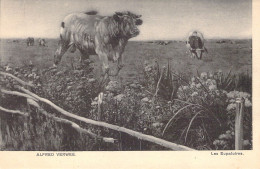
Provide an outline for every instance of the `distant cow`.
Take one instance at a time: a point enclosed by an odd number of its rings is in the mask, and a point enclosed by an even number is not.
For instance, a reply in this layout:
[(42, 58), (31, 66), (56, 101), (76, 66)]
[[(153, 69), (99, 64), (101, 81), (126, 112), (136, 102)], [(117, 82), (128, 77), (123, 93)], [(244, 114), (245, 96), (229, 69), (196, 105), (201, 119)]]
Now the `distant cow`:
[(34, 38), (28, 37), (26, 42), (27, 44), (27, 46), (33, 46), (34, 44)]
[(204, 52), (208, 52), (204, 45), (204, 39), (203, 35), (200, 32), (194, 31), (190, 33), (186, 41), (186, 46), (190, 52), (191, 56), (191, 57), (201, 59)]
[(95, 55), (97, 54), (102, 62), (102, 66), (104, 73), (109, 73), (109, 68), (108, 61), (117, 62), (117, 66), (116, 75), (123, 66), (122, 61), (122, 54), (127, 43), (129, 39), (137, 36), (140, 32), (137, 26), (142, 25), (141, 15), (137, 15), (128, 11), (126, 12), (117, 12), (111, 16), (103, 16), (97, 15), (97, 11), (91, 11), (86, 13), (74, 13), (67, 16), (65, 18), (61, 24), (60, 37), (59, 46), (55, 53), (54, 58), (54, 64), (57, 65), (60, 61), (65, 52), (70, 48), (70, 51), (74, 53), (77, 48), (81, 53), (80, 61), (89, 58), (89, 55)]
[(38, 41), (39, 46), (47, 46), (46, 43), (45, 39), (40, 38)]

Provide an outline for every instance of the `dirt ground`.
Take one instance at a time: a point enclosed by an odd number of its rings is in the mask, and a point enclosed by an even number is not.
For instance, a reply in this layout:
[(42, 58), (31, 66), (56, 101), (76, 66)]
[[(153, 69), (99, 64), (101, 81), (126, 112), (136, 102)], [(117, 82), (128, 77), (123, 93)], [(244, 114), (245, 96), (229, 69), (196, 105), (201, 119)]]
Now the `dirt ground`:
[[(250, 73), (252, 70), (252, 44), (251, 40), (228, 40), (224, 43), (216, 43), (218, 40), (208, 40), (205, 45), (209, 53), (203, 55), (203, 60), (191, 59), (183, 41), (174, 41), (167, 45), (162, 45), (155, 43), (150, 43), (143, 41), (131, 41), (127, 44), (124, 54), (123, 52), (125, 66), (121, 71), (117, 79), (123, 82), (130, 82), (141, 79), (142, 77), (144, 61), (152, 62), (157, 60), (161, 66), (166, 65), (169, 59), (172, 69), (177, 72), (189, 75), (196, 73), (198, 69), (199, 72), (208, 71), (215, 71), (220, 69), (224, 72), (228, 72), (231, 68), (233, 73), (249, 71)], [(47, 39), (47, 43), (48, 47), (42, 47), (37, 44), (27, 47), (25, 39), (20, 39), (19, 42), (13, 42), (13, 40), (2, 39), (1, 42), (0, 60), (2, 65), (8, 64), (13, 67), (17, 66), (28, 65), (31, 61), (37, 68), (42, 69), (47, 68), (53, 65), (53, 56), (58, 44), (58, 40), (52, 39)], [(71, 64), (77, 63), (80, 55), (79, 50), (74, 53), (67, 52), (63, 57), (59, 66), (64, 66), (71, 67)], [(97, 56), (91, 56), (90, 59), (94, 61), (96, 75), (99, 74), (101, 67)]]

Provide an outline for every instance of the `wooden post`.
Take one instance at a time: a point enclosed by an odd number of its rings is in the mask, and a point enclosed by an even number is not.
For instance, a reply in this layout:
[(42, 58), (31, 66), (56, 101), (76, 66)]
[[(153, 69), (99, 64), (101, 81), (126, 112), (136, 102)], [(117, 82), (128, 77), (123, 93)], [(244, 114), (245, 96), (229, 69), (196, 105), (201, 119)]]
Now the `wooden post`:
[(245, 101), (244, 98), (237, 98), (236, 101), (236, 109), (235, 126), (235, 150), (243, 150), (243, 123), (244, 109), (244, 105)]
[(102, 109), (103, 95), (104, 95), (102, 91), (98, 96), (98, 102), (97, 100), (98, 104), (98, 116), (97, 120), (100, 121), (102, 120)]

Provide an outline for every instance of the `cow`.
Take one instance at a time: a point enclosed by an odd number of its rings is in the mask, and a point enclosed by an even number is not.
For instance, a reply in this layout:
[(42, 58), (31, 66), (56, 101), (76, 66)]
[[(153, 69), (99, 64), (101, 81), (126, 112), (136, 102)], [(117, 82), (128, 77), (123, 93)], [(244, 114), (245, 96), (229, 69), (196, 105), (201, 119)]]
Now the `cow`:
[(205, 46), (204, 45), (204, 38), (202, 34), (202, 33), (196, 31), (192, 31), (194, 32), (189, 33), (189, 35), (186, 41), (186, 46), (188, 49), (190, 53), (192, 58), (196, 58), (195, 57), (200, 60), (201, 58), (202, 60), (202, 55), (204, 52), (208, 53), (208, 52)]
[(29, 46), (33, 46), (34, 44), (34, 38), (28, 37), (26, 41), (28, 47)]
[(46, 46), (47, 47), (45, 39), (40, 38), (38, 41), (39, 46)]
[(65, 17), (61, 24), (59, 44), (54, 56), (54, 68), (60, 62), (63, 55), (68, 50), (73, 53), (78, 49), (81, 54), (80, 60), (81, 62), (89, 58), (89, 55), (98, 55), (100, 60), (102, 61), (102, 69), (105, 74), (109, 74), (109, 65), (108, 61), (112, 61), (117, 63), (117, 68), (115, 73), (115, 77), (119, 72), (119, 70), (123, 67), (122, 58), (122, 54), (129, 39), (138, 36), (140, 32), (137, 26), (142, 25), (141, 15), (137, 15), (133, 13), (128, 11), (120, 12), (116, 12), (111, 16), (104, 16), (98, 15), (96, 11), (91, 11), (84, 13), (74, 13), (69, 15)]

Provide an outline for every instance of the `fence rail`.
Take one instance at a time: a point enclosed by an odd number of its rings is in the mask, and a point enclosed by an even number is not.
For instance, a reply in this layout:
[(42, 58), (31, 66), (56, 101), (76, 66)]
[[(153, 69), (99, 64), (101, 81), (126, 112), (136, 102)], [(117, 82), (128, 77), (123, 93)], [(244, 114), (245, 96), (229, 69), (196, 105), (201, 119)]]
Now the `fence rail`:
[[(19, 92), (15, 91), (9, 91), (2, 89), (1, 92), (5, 94), (18, 95), (22, 97), (26, 97), (29, 104), (35, 107), (41, 111), (41, 113), (42, 113), (50, 117), (63, 122), (71, 124), (71, 126), (75, 128), (75, 126), (78, 131), (83, 131), (93, 136), (99, 137), (101, 136), (97, 136), (93, 133), (89, 133), (89, 131), (81, 128), (75, 123), (66, 119), (61, 119), (52, 115), (49, 114), (41, 108), (37, 102), (41, 101), (42, 102), (49, 105), (50, 106), (62, 114), (68, 117), (90, 124), (97, 126), (103, 127), (128, 134), (141, 140), (143, 140), (154, 143), (173, 150), (180, 151), (189, 151), (194, 150), (194, 149), (181, 145), (174, 143), (149, 135), (144, 134), (139, 132), (115, 125), (107, 123), (101, 121), (97, 121), (76, 115), (65, 110), (56, 105), (49, 100), (41, 97), (30, 91), (20, 86), (16, 86), (16, 88), (24, 93)], [(34, 86), (16, 77), (11, 74), (3, 72), (0, 72), (0, 75), (2, 75), (10, 77), (17, 81), (21, 84), (25, 86), (30, 86), (30, 87)], [(105, 138), (101, 137), (104, 141), (108, 142), (112, 142), (116, 139), (110, 138)]]

